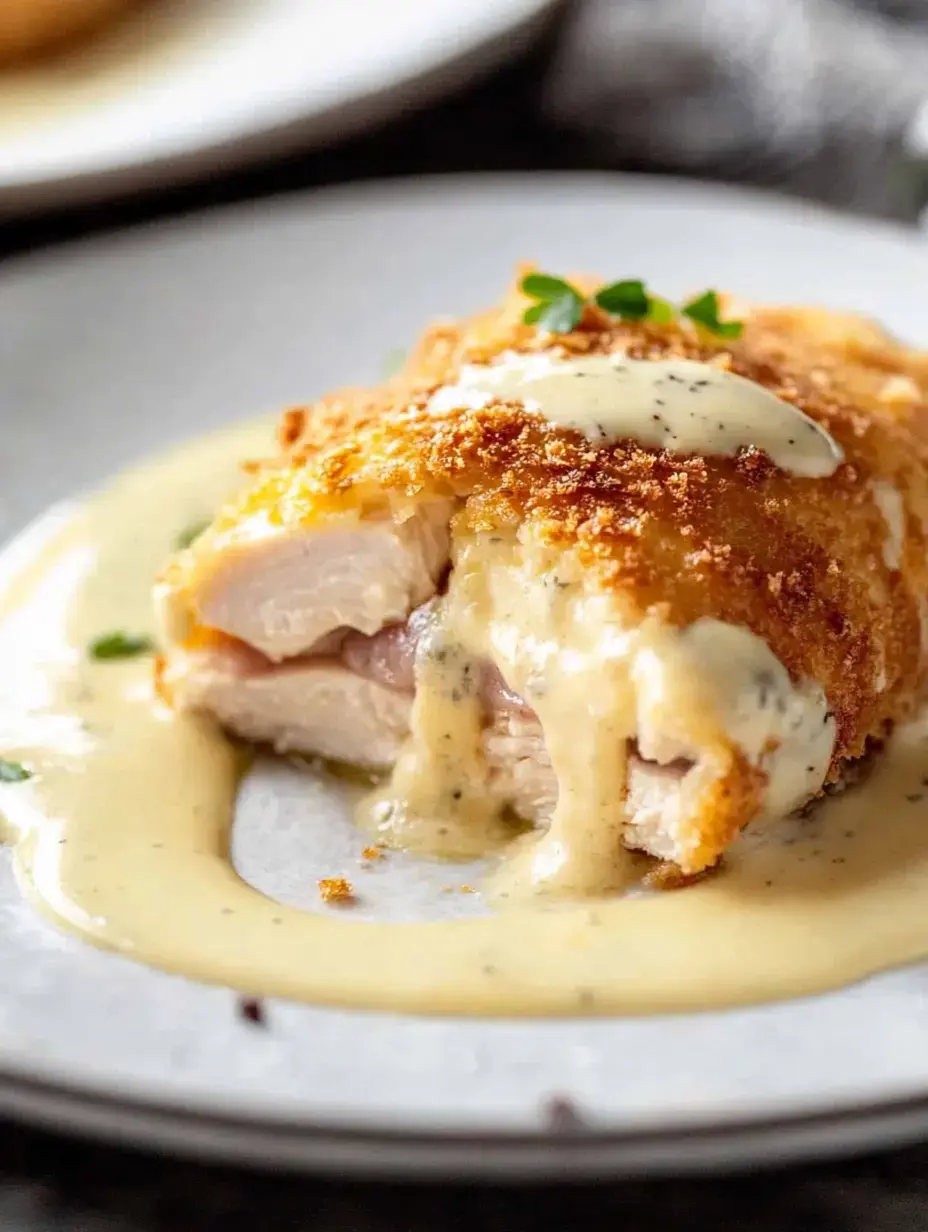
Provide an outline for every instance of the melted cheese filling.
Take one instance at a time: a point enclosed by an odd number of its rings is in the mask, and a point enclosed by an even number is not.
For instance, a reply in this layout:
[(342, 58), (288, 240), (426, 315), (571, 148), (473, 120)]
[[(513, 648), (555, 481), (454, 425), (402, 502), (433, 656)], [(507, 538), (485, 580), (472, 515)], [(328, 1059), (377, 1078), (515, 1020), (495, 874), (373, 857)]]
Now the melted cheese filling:
[[(657, 618), (623, 610), (621, 597), (587, 592), (582, 570), (571, 557), (549, 551), (524, 532), (518, 539), (486, 534), (457, 541), (447, 594), (436, 606), (436, 619), (418, 647), (411, 739), (388, 784), (365, 805), (366, 823), (391, 844), (423, 851), (450, 849), (468, 853), (503, 839), (501, 812), (513, 802), (503, 796), (482, 744), (485, 715), (476, 687), (482, 664), (489, 659), (538, 717), (557, 784), (556, 804), (545, 834), (525, 842), (523, 856), (509, 870), (514, 889), (582, 896), (617, 890), (638, 877), (625, 843), (698, 867), (699, 834), (687, 835), (688, 826), (732, 766), (734, 748), (768, 777), (762, 812), (781, 817), (820, 789), (831, 759), (836, 729), (821, 688), (811, 683), (795, 684), (764, 642), (747, 630), (707, 618), (680, 632)], [(629, 752), (634, 741), (640, 757), (661, 767), (686, 762), (686, 772), (651, 784), (646, 801), (629, 773)]]

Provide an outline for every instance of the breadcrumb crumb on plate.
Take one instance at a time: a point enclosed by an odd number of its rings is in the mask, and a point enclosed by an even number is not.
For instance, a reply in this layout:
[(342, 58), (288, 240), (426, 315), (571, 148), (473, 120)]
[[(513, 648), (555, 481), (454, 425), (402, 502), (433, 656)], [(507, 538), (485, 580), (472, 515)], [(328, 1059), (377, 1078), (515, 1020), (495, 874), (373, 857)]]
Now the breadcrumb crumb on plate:
[(319, 892), (323, 902), (329, 904), (346, 905), (357, 901), (352, 883), (345, 878), (324, 878), (319, 880), (318, 885)]

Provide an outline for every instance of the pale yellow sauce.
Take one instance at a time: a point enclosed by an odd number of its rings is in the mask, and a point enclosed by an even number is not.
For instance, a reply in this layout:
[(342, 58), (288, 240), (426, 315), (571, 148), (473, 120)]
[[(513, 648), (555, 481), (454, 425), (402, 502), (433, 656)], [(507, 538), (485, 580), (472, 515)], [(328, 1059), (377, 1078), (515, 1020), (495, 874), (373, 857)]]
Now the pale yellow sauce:
[(678, 453), (733, 455), (750, 446), (766, 452), (779, 468), (805, 478), (831, 475), (844, 459), (839, 445), (822, 427), (791, 404), (759, 385), (723, 368), (688, 360), (635, 360), (621, 354), (560, 358), (547, 354), (513, 354), (492, 365), (464, 365), (457, 382), (438, 391), (429, 402), (432, 412), (440, 415), (458, 408), (479, 408), (494, 400), (516, 400), (558, 426), (576, 429), (594, 441), (633, 439), (642, 445)]
[[(625, 610), (623, 596), (590, 592), (584, 586), (585, 572), (571, 554), (545, 546), (524, 526), (518, 536), (484, 534), (454, 539), (447, 594), (434, 601), (428, 635), (419, 643), (410, 739), (387, 785), (367, 801), (360, 818), (392, 846), (448, 854), (470, 853), (483, 836), (500, 837), (500, 814), (506, 809), (531, 816), (504, 765), (494, 764), (477, 687), (482, 663), (495, 664), (509, 688), (532, 708), (543, 743), (553, 808), (542, 835), (527, 838), (501, 872), (499, 894), (527, 897), (541, 893), (575, 897), (618, 891), (640, 879), (640, 864), (625, 847), (641, 847), (687, 867), (686, 822), (729, 769), (734, 746), (768, 775), (764, 813), (782, 817), (820, 789), (831, 759), (836, 729), (822, 690), (809, 682), (796, 686), (765, 643), (747, 630), (705, 619), (680, 632), (656, 616)], [(652, 768), (689, 765), (688, 772), (646, 784), (628, 758), (632, 740)], [(532, 773), (523, 750), (523, 777)]]
[[(118, 481), (109, 491), (62, 517), (5, 558), (0, 597), (0, 754), (35, 771), (30, 781), (0, 785), (0, 802), (22, 887), (39, 909), (80, 937), (161, 968), (257, 994), (278, 994), (320, 1003), (416, 1011), (502, 1014), (639, 1013), (735, 1004), (821, 991), (928, 954), (928, 787), (928, 731), (917, 725), (899, 733), (865, 785), (827, 803), (811, 817), (760, 827), (734, 845), (724, 872), (682, 892), (517, 907), (482, 920), (384, 925), (353, 920), (348, 909), (304, 913), (275, 903), (244, 883), (229, 865), (229, 836), (239, 766), (230, 746), (209, 721), (171, 714), (153, 700), (150, 658), (95, 664), (85, 654), (89, 641), (116, 627), (142, 633), (151, 628), (150, 581), (185, 526), (210, 512), (233, 483), (237, 459), (262, 452), (270, 438), (266, 425), (214, 437)], [(307, 881), (330, 870), (306, 868)]]

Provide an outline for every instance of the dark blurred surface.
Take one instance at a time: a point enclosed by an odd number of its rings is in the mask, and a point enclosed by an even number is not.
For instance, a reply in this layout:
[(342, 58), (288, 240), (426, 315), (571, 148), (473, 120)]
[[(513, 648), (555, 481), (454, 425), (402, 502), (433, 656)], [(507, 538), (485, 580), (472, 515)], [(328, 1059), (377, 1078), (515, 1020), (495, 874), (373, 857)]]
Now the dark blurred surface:
[(489, 1186), (384, 1184), (260, 1174), (144, 1156), (0, 1125), (0, 1229), (29, 1232), (194, 1232), (310, 1229), (314, 1232), (552, 1232), (606, 1228), (629, 1232), (870, 1232), (917, 1232), (928, 1227), (928, 1149), (913, 1149), (842, 1163), (724, 1178), (550, 1186)]
[[(616, 1227), (628, 1232), (755, 1229), (759, 1232), (849, 1229), (874, 1232), (928, 1229), (928, 1146), (845, 1162), (717, 1179), (604, 1184), (554, 1188), (368, 1184), (261, 1175), (122, 1151), (0, 1123), (0, 1229), (21, 1232), (157, 1232), (179, 1229), (310, 1229), (320, 1232), (446, 1232), (491, 1228), (507, 1232), (573, 1232), (583, 1228)], [(565, 169), (613, 165), (612, 155), (546, 123), (538, 113), (539, 90), (550, 48), (544, 44), (532, 56), (461, 97), (333, 150), (286, 159), (189, 188), (167, 189), (152, 196), (0, 225), (0, 257), (99, 232), (234, 201), (334, 183), (375, 177), (478, 170)], [(896, 212), (905, 218), (915, 200), (903, 193)], [(625, 169), (643, 169), (624, 159)]]

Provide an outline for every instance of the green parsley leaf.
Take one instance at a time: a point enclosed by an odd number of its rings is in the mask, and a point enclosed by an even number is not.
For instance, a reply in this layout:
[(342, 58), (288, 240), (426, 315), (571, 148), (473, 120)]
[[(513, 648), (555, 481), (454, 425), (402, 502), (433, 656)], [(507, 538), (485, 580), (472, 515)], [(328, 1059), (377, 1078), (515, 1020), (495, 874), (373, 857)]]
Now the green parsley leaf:
[(653, 296), (649, 296), (649, 305), (648, 318), (652, 323), (663, 325), (673, 323), (676, 319), (676, 311), (673, 305), (667, 300)]
[(651, 303), (642, 280), (623, 280), (608, 285), (600, 289), (595, 296), (595, 303), (605, 311), (624, 320), (639, 321), (649, 316)]
[(119, 631), (115, 631), (97, 638), (89, 647), (90, 657), (98, 661), (109, 661), (133, 657), (151, 652), (155, 648), (152, 639), (146, 636)]
[(737, 338), (742, 334), (743, 322), (724, 322), (719, 319), (719, 306), (717, 292), (708, 290), (682, 307), (682, 314), (709, 332), (721, 338)]
[(642, 280), (624, 280), (602, 287), (595, 297), (595, 301), (601, 309), (624, 320), (635, 321), (647, 320), (655, 324), (669, 324), (676, 320), (676, 310), (669, 301), (649, 294)]
[(535, 324), (552, 333), (568, 333), (575, 329), (581, 318), (583, 311), (583, 301), (573, 295), (563, 295), (553, 299), (540, 302), (527, 310), (523, 317), (524, 323)]
[(577, 299), (582, 300), (580, 293), (568, 283), (562, 279), (542, 273), (532, 273), (525, 276), (520, 285), (523, 292), (530, 297), (545, 300), (555, 299), (563, 295), (571, 295)]
[(175, 549), (182, 550), (190, 547), (195, 540), (208, 528), (211, 523), (211, 519), (204, 519), (191, 524), (177, 535), (175, 542)]
[(548, 331), (558, 333), (569, 333), (576, 327), (582, 316), (585, 301), (578, 291), (563, 280), (549, 275), (535, 273), (527, 275), (521, 282), (522, 292), (540, 301), (527, 309), (523, 315), (523, 321), (528, 324), (534, 324)]
[(401, 348), (393, 348), (385, 354), (382, 364), (382, 374), (385, 379), (394, 376), (404, 365), (407, 355), (406, 350)]
[(20, 763), (0, 758), (0, 783), (16, 783), (28, 780), (34, 773), (25, 767)]
[[(598, 307), (612, 316), (629, 321), (648, 321), (660, 325), (670, 324), (678, 319), (678, 312), (708, 332), (724, 339), (740, 338), (744, 325), (740, 322), (720, 320), (717, 292), (709, 290), (691, 300), (679, 310), (668, 300), (649, 294), (643, 281), (639, 279), (625, 279), (601, 287), (592, 299)], [(586, 300), (576, 288), (562, 279), (544, 273), (532, 273), (524, 277), (520, 286), (524, 293), (538, 301), (524, 312), (523, 321), (556, 333), (567, 333), (576, 328), (582, 317)]]

